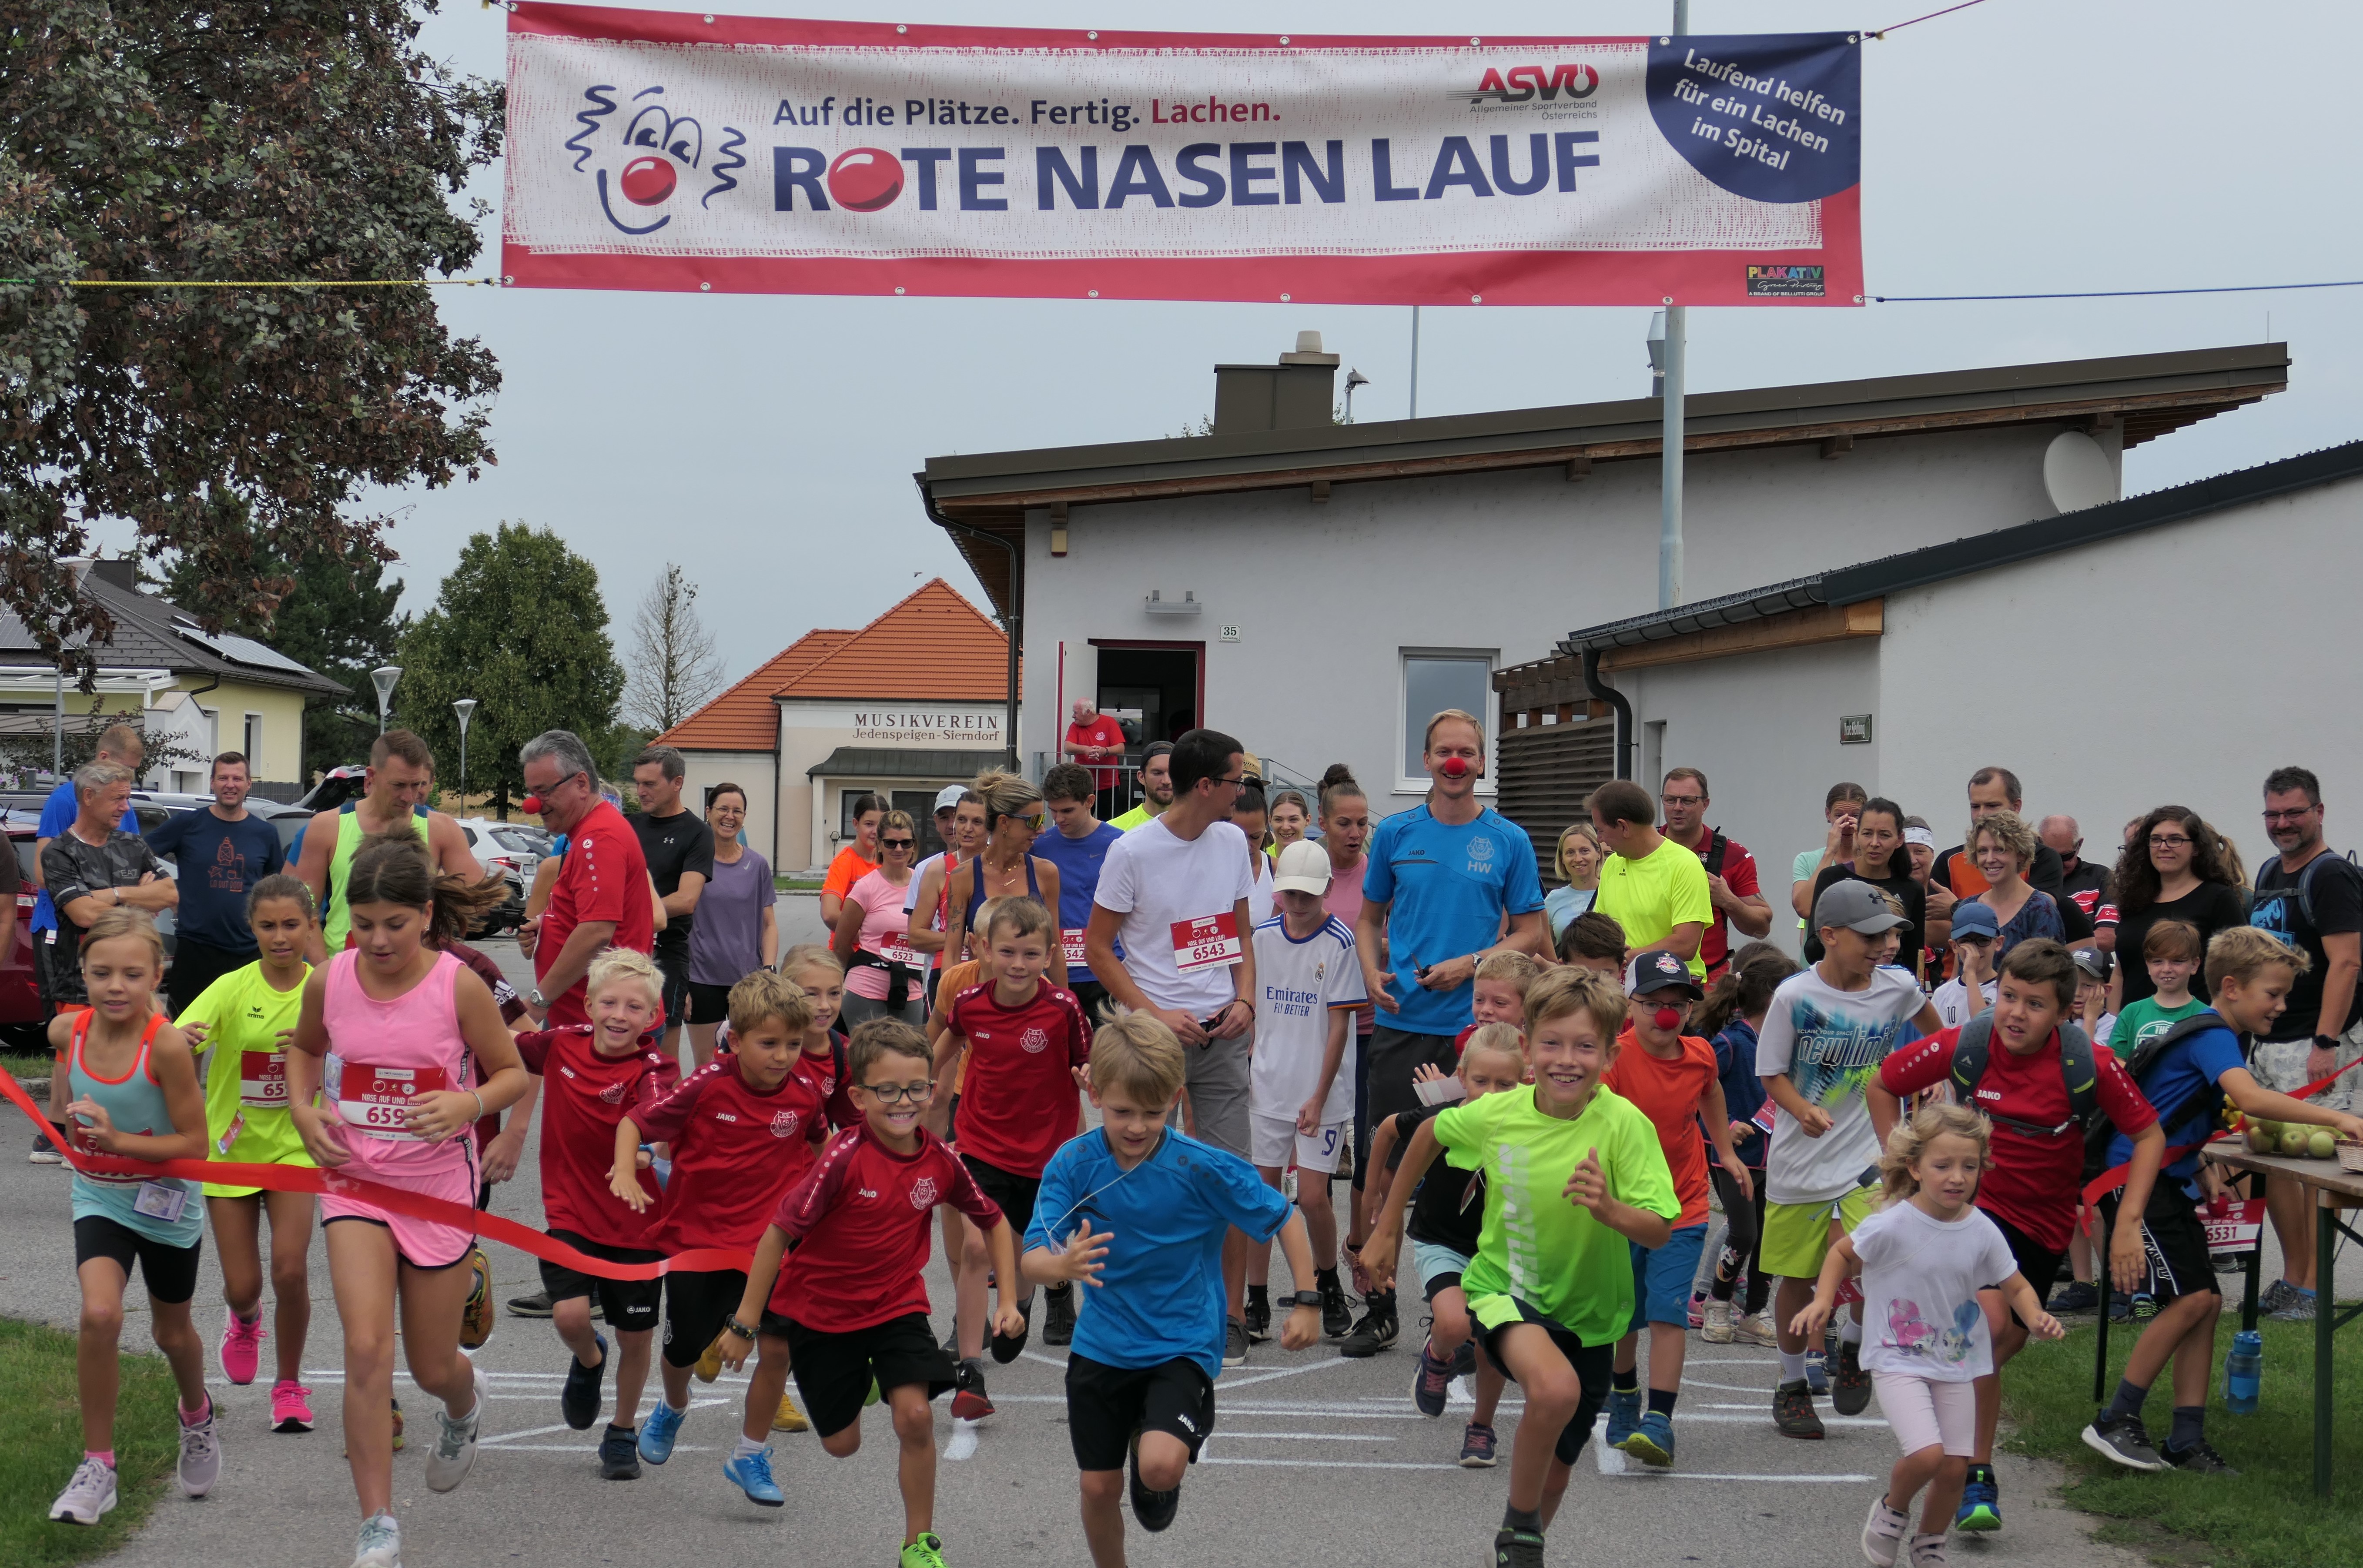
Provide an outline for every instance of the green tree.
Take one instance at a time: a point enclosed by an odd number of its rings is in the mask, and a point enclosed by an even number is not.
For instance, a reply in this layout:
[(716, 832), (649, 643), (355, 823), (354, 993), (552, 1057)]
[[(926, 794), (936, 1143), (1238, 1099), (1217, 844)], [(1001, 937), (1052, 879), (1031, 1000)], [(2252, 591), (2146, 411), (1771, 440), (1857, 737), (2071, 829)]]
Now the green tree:
[[(355, 510), (367, 488), (446, 483), (493, 460), (484, 428), (499, 372), (480, 342), (449, 337), (423, 278), (467, 268), (479, 258), (483, 205), (455, 209), (468, 178), (499, 154), (504, 113), (499, 85), (456, 73), (415, 48), (421, 17), (436, 0), (45, 0), (0, 11), (0, 602), (24, 619), (47, 651), (108, 624), (102, 609), (75, 593), (59, 558), (90, 553), (94, 520), (127, 519), (145, 557), (179, 553), (187, 610), (263, 628), (295, 582), (286, 568), (322, 551), (341, 562), (386, 558), (383, 518)], [(382, 287), (176, 289), (71, 287), (94, 281), (423, 280)]]
[(394, 722), (421, 734), (437, 754), (438, 780), (452, 789), (459, 787), (460, 735), (452, 701), (471, 697), (479, 701), (468, 736), (469, 789), (494, 791), (504, 810), (512, 789), (522, 789), (517, 752), (525, 740), (553, 727), (572, 730), (595, 746), (615, 723), (625, 675), (614, 654), (595, 568), (568, 548), (554, 532), (505, 521), (494, 534), (473, 535), (440, 587), (435, 605), (407, 627), (397, 661), (405, 670), (394, 695)]
[[(259, 547), (252, 564), (258, 575), (285, 580), (293, 585), (271, 617), (248, 609), (223, 614), (224, 629), (261, 640), (349, 689), (345, 699), (316, 695), (305, 700), (304, 775), (363, 758), (375, 732), (375, 700), (368, 671), (394, 658), (410, 618), (395, 610), (405, 585), (401, 579), (386, 580), (386, 564), (369, 551), (346, 559), (321, 545), (290, 563), (267, 544)], [(173, 561), (163, 580), (164, 594), (184, 607), (203, 591), (194, 564), (183, 557)]]

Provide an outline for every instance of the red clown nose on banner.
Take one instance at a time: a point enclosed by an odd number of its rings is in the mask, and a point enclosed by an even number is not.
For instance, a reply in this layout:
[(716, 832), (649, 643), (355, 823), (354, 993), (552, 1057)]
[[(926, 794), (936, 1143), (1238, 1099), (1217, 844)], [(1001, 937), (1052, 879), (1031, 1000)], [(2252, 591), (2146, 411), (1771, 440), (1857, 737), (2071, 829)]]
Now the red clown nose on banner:
[(1657, 1008), (1653, 1017), (1654, 1025), (1661, 1032), (1671, 1032), (1680, 1028), (1683, 1016), (1681, 1010), (1670, 1006)]
[(1441, 777), (1456, 780), (1465, 778), (1470, 771), (1470, 763), (1466, 759), (1456, 755), (1441, 760), (1437, 770)]

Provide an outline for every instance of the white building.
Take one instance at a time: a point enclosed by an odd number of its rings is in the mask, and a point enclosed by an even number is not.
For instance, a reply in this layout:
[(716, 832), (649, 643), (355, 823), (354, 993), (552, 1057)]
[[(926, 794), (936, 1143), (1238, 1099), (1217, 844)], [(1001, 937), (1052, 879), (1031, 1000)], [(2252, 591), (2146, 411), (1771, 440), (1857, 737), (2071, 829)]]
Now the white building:
[[(1337, 359), (1312, 343), (1271, 366), (1219, 367), (1213, 436), (932, 459), (920, 478), (930, 516), (947, 528), (1018, 639), (1037, 701), (1023, 710), (1018, 745), (1030, 771), (1053, 759), (1074, 696), (1141, 715), (1147, 739), (1202, 723), (1231, 732), (1294, 780), (1348, 762), (1383, 813), (1410, 805), (1426, 787), (1414, 763), (1426, 718), (1442, 707), (1492, 710), (1495, 672), (1551, 655), (1568, 627), (1614, 620), (1657, 601), (1660, 409), (1654, 399), (1351, 425), (1328, 422)], [(2115, 500), (2123, 449), (2281, 390), (2288, 375), (2285, 346), (2271, 344), (1692, 396), (1686, 403), (1686, 599), (1700, 601), (2056, 516), (2045, 466), (2085, 500)], [(1563, 821), (1547, 802), (1517, 813), (1545, 844)], [(1813, 825), (1810, 803), (1801, 823), (1766, 822), (1767, 853)], [(1537, 786), (1571, 778), (1557, 765), (1525, 769)], [(1517, 757), (1503, 757), (1495, 774), (1514, 795)], [(2105, 657), (2078, 670), (2097, 684)]]

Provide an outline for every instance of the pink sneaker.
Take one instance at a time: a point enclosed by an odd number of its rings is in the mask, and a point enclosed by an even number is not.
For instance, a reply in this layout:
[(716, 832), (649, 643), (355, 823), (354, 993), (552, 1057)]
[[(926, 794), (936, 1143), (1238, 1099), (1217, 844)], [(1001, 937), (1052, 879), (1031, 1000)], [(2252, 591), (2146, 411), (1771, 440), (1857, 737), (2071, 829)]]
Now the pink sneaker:
[(231, 1311), (219, 1347), (219, 1363), (224, 1375), (231, 1385), (243, 1386), (251, 1384), (257, 1375), (260, 1346), (265, 1335), (259, 1312), (251, 1320), (242, 1320)]
[(283, 1379), (275, 1383), (272, 1390), (272, 1425), (275, 1431), (288, 1433), (311, 1431), (316, 1419), (309, 1404), (310, 1389), (293, 1381)]

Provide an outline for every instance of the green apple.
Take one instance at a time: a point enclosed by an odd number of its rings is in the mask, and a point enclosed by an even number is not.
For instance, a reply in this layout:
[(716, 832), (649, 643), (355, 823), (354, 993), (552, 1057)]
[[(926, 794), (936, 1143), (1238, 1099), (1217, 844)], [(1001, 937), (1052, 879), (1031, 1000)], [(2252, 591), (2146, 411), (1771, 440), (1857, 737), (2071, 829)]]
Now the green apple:
[(2303, 1126), (2289, 1125), (2282, 1129), (2280, 1143), (2280, 1152), (2283, 1156), (2299, 1157), (2307, 1154), (2311, 1133)]
[(2335, 1154), (2335, 1136), (2328, 1128), (2315, 1128), (2309, 1133), (2306, 1153), (2311, 1158), (2330, 1160)]

